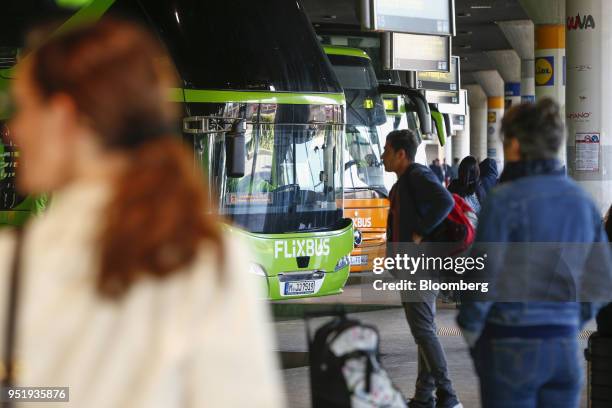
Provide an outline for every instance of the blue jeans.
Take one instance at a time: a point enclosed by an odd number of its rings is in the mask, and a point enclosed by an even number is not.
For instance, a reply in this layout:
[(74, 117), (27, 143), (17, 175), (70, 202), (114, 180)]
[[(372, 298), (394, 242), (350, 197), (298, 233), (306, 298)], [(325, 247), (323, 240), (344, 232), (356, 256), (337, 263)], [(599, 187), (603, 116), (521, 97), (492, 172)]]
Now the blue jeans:
[(575, 408), (579, 407), (580, 393), (583, 381), (583, 368), (579, 358), (577, 334), (575, 336), (543, 339), (544, 338), (484, 338), (479, 340), (472, 352), (476, 370), (480, 380), (481, 399), (483, 408)]
[(421, 401), (429, 401), (433, 396), (435, 390), (439, 400), (446, 401), (453, 401), (457, 399), (449, 378), (446, 359), (443, 349), (438, 339), (435, 321), (436, 305), (434, 300), (429, 302), (409, 302), (403, 303), (404, 309), (411, 332), (418, 347), (418, 372), (415, 390), (414, 399)]

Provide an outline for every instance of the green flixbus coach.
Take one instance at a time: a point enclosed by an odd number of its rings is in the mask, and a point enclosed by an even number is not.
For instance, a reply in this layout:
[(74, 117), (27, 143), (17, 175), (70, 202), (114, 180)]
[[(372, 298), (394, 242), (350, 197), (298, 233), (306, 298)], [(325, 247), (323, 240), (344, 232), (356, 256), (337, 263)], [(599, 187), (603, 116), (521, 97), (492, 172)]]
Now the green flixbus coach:
[(10, 141), (10, 130), (6, 123), (10, 116), (9, 88), (25, 30), (34, 21), (54, 15), (61, 19), (55, 34), (111, 14), (133, 19), (155, 33), (169, 52), (181, 81), (181, 87), (170, 91), (172, 101), (182, 105), (184, 116), (181, 126), (185, 140), (193, 147), (194, 169), (206, 174), (214, 206), (226, 221), (227, 230), (242, 237), (254, 253), (250, 272), (262, 277), (269, 298), (274, 300), (340, 294), (349, 276), (349, 255), (353, 247), (353, 228), (351, 220), (343, 217), (343, 146), (346, 101), (340, 85), (301, 6), (297, 2), (284, 0), (213, 2), (194, 0), (176, 0), (169, 2), (153, 2), (141, 0), (92, 0), (70, 11), (46, 0), (10, 0), (0, 16), (0, 129), (4, 138), (0, 224), (21, 224), (39, 204), (40, 199), (19, 196), (14, 185), (15, 170), (18, 166), (18, 151)]

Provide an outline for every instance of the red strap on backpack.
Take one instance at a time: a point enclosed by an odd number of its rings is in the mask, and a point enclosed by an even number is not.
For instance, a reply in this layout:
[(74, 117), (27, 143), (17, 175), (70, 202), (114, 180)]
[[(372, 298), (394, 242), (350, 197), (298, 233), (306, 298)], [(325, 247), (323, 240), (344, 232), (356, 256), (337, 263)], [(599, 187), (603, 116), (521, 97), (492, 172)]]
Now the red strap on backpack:
[(463, 198), (456, 194), (452, 194), (454, 201), (454, 205), (451, 211), (447, 217), (447, 219), (455, 223), (465, 226), (466, 230), (466, 234), (463, 240), (457, 249), (457, 252), (461, 252), (468, 249), (475, 239), (475, 230), (470, 221), (466, 215), (467, 212), (473, 212), (473, 209), (466, 202)]

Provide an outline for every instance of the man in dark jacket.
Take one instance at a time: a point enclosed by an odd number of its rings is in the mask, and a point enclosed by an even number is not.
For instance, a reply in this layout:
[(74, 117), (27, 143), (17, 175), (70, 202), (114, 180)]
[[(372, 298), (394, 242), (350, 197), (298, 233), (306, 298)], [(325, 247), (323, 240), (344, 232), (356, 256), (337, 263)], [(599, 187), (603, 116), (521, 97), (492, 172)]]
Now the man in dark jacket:
[[(388, 241), (393, 249), (402, 244), (412, 243), (418, 244), (446, 218), (454, 206), (454, 200), (430, 169), (414, 162), (417, 149), (420, 143), (419, 136), (410, 130), (398, 130), (390, 133), (387, 137), (384, 151), (382, 158), (386, 171), (396, 173), (399, 179), (390, 191), (390, 208), (387, 231)], [(435, 324), (435, 293), (434, 296), (420, 301), (403, 302), (403, 305), (409, 326), (418, 348), (418, 374), (414, 398), (409, 403), (410, 408), (458, 408), (462, 407), (453, 389), (449, 378), (444, 352), (437, 336)], [(432, 394), (436, 389), (437, 403)]]

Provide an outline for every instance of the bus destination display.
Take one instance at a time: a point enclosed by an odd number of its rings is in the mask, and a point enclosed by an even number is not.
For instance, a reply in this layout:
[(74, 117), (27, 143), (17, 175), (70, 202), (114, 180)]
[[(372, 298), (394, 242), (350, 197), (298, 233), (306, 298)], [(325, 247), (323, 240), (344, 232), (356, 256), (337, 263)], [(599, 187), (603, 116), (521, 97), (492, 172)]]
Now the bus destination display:
[(364, 9), (362, 13), (364, 28), (379, 31), (399, 32), (406, 33), (438, 35), (453, 35), (454, 29), (454, 5), (453, 0), (363, 0)]

